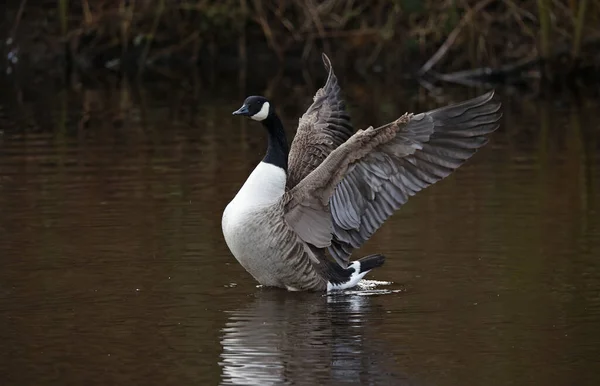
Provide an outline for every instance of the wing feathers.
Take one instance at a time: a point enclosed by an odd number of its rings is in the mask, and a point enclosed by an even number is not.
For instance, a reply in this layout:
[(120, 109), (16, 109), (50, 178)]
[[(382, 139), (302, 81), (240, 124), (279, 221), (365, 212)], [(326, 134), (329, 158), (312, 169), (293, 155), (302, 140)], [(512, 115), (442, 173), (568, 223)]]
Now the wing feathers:
[[(331, 255), (343, 266), (347, 266), (352, 250), (361, 246), (383, 223), (390, 216), (414, 194), (449, 175), (487, 142), (486, 135), (497, 129), (500, 116), (500, 104), (492, 101), (493, 91), (468, 101), (413, 116), (408, 124), (400, 130), (392, 140), (380, 146), (357, 162), (337, 186), (330, 201), (330, 207), (334, 221), (332, 242), (328, 249)], [(363, 201), (357, 200), (360, 206), (351, 201), (346, 201), (341, 194), (350, 180), (354, 186), (363, 185), (373, 187), (369, 194), (362, 194)], [(337, 211), (353, 213), (360, 214), (360, 221), (337, 223)]]
[(292, 142), (288, 159), (288, 169), (287, 188), (291, 189), (322, 163), (331, 152), (350, 138), (354, 131), (341, 96), (341, 91), (339, 86), (329, 58), (323, 54), (323, 63), (329, 75), (324, 86), (316, 92), (313, 103), (299, 121), (297, 132)]
[[(495, 91), (491, 91), (475, 98), (454, 104), (449, 106), (445, 106), (437, 109), (431, 110), (425, 114), (432, 116), (436, 120), (445, 120), (455, 118), (460, 116), (464, 114), (470, 110), (479, 108), (485, 105), (492, 100)], [(500, 107), (499, 103), (496, 111), (498, 111)]]
[(414, 115), (405, 115), (396, 121), (374, 129), (360, 130), (353, 135), (354, 131), (340, 95), (340, 89), (328, 58), (323, 56), (324, 64), (329, 73), (325, 86), (316, 93), (313, 103), (300, 120), (298, 131), (293, 141), (289, 157), (288, 188), (285, 219), (304, 241), (319, 248), (327, 248), (337, 263), (346, 268), (352, 251), (366, 242), (380, 226), (414, 194), (449, 175), (487, 142), (486, 136), (498, 128), (501, 104), (493, 101), (493, 92), (453, 105)]

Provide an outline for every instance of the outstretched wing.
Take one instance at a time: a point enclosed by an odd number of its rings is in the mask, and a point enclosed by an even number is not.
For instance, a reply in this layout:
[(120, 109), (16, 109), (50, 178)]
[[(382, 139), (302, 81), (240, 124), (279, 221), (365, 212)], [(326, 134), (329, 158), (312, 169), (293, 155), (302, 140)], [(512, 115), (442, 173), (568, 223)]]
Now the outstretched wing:
[(341, 97), (340, 89), (329, 58), (323, 53), (323, 62), (329, 73), (325, 86), (317, 91), (312, 104), (300, 119), (297, 132), (292, 143), (288, 159), (288, 168), (287, 186), (290, 190), (295, 186), (319, 165), (332, 151), (343, 143), (353, 134), (354, 130), (350, 122), (350, 118), (345, 109), (345, 104)]
[(454, 105), (415, 115), (406, 115), (397, 121), (379, 128), (359, 131), (335, 151), (291, 192), (286, 219), (304, 241), (322, 247), (328, 247), (330, 253), (341, 266), (347, 266), (353, 249), (360, 247), (410, 196), (447, 176), (475, 153), (487, 140), (485, 136), (498, 128), (500, 116), (500, 103), (492, 101), (493, 91), (479, 97)]

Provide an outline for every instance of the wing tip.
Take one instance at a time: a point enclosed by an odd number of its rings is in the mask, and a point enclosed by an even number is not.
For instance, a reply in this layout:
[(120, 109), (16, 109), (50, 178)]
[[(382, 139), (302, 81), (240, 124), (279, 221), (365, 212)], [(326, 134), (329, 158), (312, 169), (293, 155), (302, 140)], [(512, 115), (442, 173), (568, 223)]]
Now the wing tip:
[(334, 87), (337, 85), (337, 79), (335, 75), (331, 61), (328, 56), (324, 53), (322, 53), (322, 58), (324, 65), (325, 68), (328, 73), (327, 82), (326, 80), (325, 88)]
[[(466, 105), (471, 105), (470, 109), (471, 108), (482, 106), (488, 104), (493, 98), (495, 94), (495, 89), (493, 89), (489, 91), (471, 99), (467, 100), (463, 103)], [(495, 103), (500, 103), (498, 102), (492, 102)]]
[(332, 65), (330, 60), (328, 56), (323, 52), (322, 54), (322, 58), (325, 68), (328, 72), (330, 72), (332, 68)]

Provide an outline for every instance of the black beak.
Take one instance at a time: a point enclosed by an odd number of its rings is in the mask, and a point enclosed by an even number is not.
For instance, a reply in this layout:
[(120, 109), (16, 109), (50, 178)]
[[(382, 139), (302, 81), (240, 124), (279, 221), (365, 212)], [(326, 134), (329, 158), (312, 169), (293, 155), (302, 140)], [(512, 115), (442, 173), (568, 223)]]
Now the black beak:
[(232, 113), (232, 115), (249, 115), (249, 113), (248, 106), (245, 104), (237, 110)]

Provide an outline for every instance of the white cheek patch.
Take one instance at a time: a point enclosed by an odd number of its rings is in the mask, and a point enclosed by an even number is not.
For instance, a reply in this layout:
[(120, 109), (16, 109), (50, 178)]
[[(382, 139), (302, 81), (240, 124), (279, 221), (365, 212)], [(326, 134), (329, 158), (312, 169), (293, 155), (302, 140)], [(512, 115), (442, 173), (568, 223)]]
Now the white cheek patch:
[(265, 102), (262, 106), (260, 111), (257, 113), (251, 116), (250, 118), (257, 121), (261, 121), (265, 119), (266, 119), (269, 114), (270, 106), (269, 102)]

